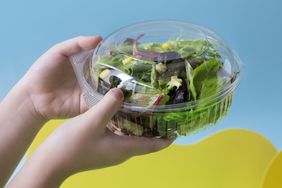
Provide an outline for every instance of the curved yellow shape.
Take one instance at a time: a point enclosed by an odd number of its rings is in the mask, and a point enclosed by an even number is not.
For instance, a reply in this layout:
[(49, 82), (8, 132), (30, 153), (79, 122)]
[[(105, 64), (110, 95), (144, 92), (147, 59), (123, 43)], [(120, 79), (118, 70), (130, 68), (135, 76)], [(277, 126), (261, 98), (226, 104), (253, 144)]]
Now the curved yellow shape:
[(281, 152), (277, 154), (271, 163), (266, 173), (262, 186), (262, 188), (282, 188), (282, 150)]
[(48, 122), (47, 122), (39, 132), (36, 136), (31, 145), (27, 154), (27, 158), (31, 157), (30, 156), (35, 150), (50, 134), (60, 125), (66, 121), (67, 120), (52, 120)]
[[(109, 188), (116, 187), (127, 188), (145, 188), (143, 187), (154, 188), (158, 187), (167, 188), (177, 187), (200, 188), (256, 188), (260, 187), (265, 171), (270, 161), (277, 153), (272, 144), (262, 136), (254, 132), (234, 129), (222, 131), (203, 140), (193, 145), (185, 146), (172, 145), (168, 149), (155, 153), (133, 158), (123, 164), (113, 167), (97, 170), (89, 171), (77, 174), (69, 178), (62, 184), (61, 188), (77, 188), (100, 187)], [(52, 127), (45, 126), (36, 138), (30, 149), (31, 153), (35, 149), (60, 122), (54, 121), (49, 123)]]

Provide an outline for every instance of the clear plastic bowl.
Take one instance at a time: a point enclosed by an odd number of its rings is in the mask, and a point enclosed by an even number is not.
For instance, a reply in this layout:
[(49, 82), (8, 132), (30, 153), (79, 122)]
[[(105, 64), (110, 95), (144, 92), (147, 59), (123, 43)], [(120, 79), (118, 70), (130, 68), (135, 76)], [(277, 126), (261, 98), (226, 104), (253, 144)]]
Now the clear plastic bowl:
[(70, 59), (81, 87), (85, 93), (89, 107), (94, 105), (101, 100), (104, 94), (113, 87), (119, 87), (124, 91), (125, 100), (121, 108), (111, 121), (109, 128), (116, 133), (130, 135), (160, 138), (182, 136), (197, 132), (215, 123), (226, 115), (231, 104), (233, 91), (238, 83), (242, 62), (236, 53), (215, 33), (205, 28), (190, 23), (167, 20), (145, 22), (125, 27), (111, 34), (100, 43), (96, 49), (74, 55)]

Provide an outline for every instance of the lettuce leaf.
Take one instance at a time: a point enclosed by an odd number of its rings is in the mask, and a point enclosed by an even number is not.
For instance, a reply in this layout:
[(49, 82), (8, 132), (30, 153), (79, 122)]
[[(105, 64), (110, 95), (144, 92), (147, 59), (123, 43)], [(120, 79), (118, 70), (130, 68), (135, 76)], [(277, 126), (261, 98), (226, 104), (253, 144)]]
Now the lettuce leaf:
[(192, 95), (193, 99), (195, 100), (197, 99), (197, 95), (195, 87), (193, 83), (193, 69), (189, 62), (187, 61), (185, 61), (186, 74), (187, 82), (186, 81), (188, 90)]
[[(223, 76), (219, 73), (223, 65), (219, 52), (214, 47), (212, 43), (206, 40), (170, 40), (165, 43), (170, 47), (166, 48), (162, 47), (164, 43), (136, 43), (144, 35), (140, 35), (135, 39), (128, 39), (117, 49), (112, 49), (110, 56), (100, 56), (99, 63), (109, 65), (132, 76), (138, 81), (153, 86), (158, 92), (154, 93), (138, 92), (134, 93), (128, 100), (129, 102), (146, 106), (150, 106), (160, 94), (165, 95), (158, 105), (166, 105), (172, 96), (168, 95), (168, 91), (173, 88), (178, 88), (181, 84), (177, 77), (182, 79), (184, 87), (188, 89), (187, 101), (193, 101), (197, 103), (192, 109), (188, 106), (180, 111), (154, 112), (149, 114), (150, 120), (148, 122), (148, 115), (144, 114), (144, 121), (133, 120), (137, 125), (141, 123), (144, 130), (133, 134), (144, 135), (149, 126), (152, 130), (152, 134), (160, 134), (160, 136), (167, 136), (172, 135), (176, 132), (180, 135), (185, 135), (215, 122), (225, 115), (231, 103), (231, 97), (227, 96), (219, 101), (206, 103), (205, 99), (211, 96), (216, 96), (225, 84), (223, 84), (224, 80)], [(167, 67), (167, 71), (162, 73), (156, 72), (156, 67), (157, 63), (164, 63)], [(134, 60), (126, 65), (121, 62), (127, 57), (132, 57)], [(123, 128), (130, 130), (128, 132), (133, 132), (128, 125)], [(169, 61), (168, 55), (176, 55)], [(153, 59), (158, 56), (157, 60)]]
[(216, 93), (218, 88), (218, 76), (217, 74), (219, 70), (222, 66), (222, 62), (220, 61), (216, 58), (212, 58), (212, 59), (207, 60), (202, 64), (197, 67), (193, 72), (192, 79), (190, 82), (190, 88), (195, 88), (198, 98), (199, 99), (203, 99), (203, 98), (211, 95)]

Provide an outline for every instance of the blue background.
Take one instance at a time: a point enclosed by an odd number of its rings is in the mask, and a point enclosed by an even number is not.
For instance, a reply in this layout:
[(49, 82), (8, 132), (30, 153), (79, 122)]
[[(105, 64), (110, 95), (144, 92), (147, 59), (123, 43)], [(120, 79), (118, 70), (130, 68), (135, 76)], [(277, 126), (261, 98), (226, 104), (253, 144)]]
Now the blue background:
[(98, 34), (104, 36), (123, 26), (137, 22), (155, 19), (174, 19), (186, 21), (205, 26), (213, 30), (223, 37), (231, 47), (237, 51), (245, 63), (244, 73), (234, 98), (234, 102), (228, 117), (219, 123), (220, 125), (200, 134), (180, 139), (176, 141), (181, 144), (189, 143), (221, 129), (237, 127), (251, 129), (261, 133), (273, 142), (279, 150), (282, 145), (282, 114), (280, 109), (282, 105), (281, 99), (282, 95), (282, 75), (281, 48), (282, 40), (281, 36), (282, 30), (282, 2), (277, 0), (254, 1), (238, 0), (234, 1), (218, 0), (197, 0), (193, 1), (183, 0), (149, 0), (121, 0), (113, 1), (103, 0), (95, 1), (85, 0), (73, 1), (69, 0), (29, 1), (20, 1), (11, 0), (0, 2), (0, 98), (2, 99), (39, 56), (51, 46), (60, 41), (79, 35), (94, 35)]

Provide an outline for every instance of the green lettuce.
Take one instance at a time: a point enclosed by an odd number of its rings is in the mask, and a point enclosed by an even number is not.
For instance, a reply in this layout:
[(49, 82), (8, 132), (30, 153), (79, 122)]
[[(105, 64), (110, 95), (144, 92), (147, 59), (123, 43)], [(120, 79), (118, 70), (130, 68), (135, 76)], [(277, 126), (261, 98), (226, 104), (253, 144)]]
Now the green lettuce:
[[(171, 99), (177, 98), (172, 93), (184, 88), (186, 93), (185, 96), (185, 102), (190, 102), (195, 104), (192, 109), (190, 106), (184, 107), (179, 111), (155, 112), (153, 111), (149, 113), (143, 112), (132, 118), (130, 112), (126, 115), (130, 118), (120, 127), (137, 136), (158, 134), (163, 137), (169, 137), (174, 136), (176, 132), (179, 135), (186, 135), (207, 125), (215, 123), (224, 116), (225, 116), (231, 104), (232, 94), (215, 101), (212, 97), (218, 97), (219, 91), (223, 90), (225, 86), (221, 77), (218, 73), (223, 67), (223, 63), (220, 55), (212, 43), (206, 40), (169, 40), (164, 43), (137, 43), (136, 39), (131, 39), (115, 48), (111, 48), (111, 54), (99, 56), (97, 63), (94, 68), (98, 73), (106, 68), (114, 68), (134, 77), (136, 81), (152, 86), (152, 93), (136, 91), (126, 99), (128, 102), (145, 106), (151, 106), (159, 96), (164, 95), (158, 106), (164, 106), (171, 103)], [(152, 58), (155, 54), (166, 55), (175, 55), (173, 59), (160, 61)], [(161, 63), (167, 67), (167, 71), (161, 73), (156, 70), (156, 64)], [(185, 63), (185, 68), (182, 63)], [(138, 118), (142, 120), (137, 121)]]
[(197, 94), (198, 98), (196, 99), (202, 99), (208, 96), (210, 96), (216, 94), (219, 88), (218, 76), (217, 74), (219, 70), (222, 66), (222, 62), (215, 58), (213, 58), (206, 61), (195, 69), (193, 72), (191, 81), (190, 82), (190, 89), (195, 90)]

